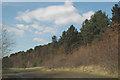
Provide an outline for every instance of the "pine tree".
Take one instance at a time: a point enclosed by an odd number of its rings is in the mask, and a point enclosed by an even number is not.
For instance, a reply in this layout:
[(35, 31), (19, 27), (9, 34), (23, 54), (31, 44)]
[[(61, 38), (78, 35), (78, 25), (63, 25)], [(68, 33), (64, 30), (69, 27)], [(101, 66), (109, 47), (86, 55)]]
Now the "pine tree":
[(94, 40), (92, 39), (97, 38), (101, 39), (100, 33), (103, 33), (108, 26), (109, 28), (110, 22), (110, 21), (108, 17), (108, 15), (107, 17), (105, 13), (101, 13), (103, 12), (100, 10), (98, 11), (97, 11), (93, 16), (92, 15), (90, 20), (86, 19), (83, 23), (82, 25), (81, 32), (83, 39), (84, 44), (89, 44)]
[(115, 23), (120, 23), (120, 8), (117, 3), (116, 5), (115, 3), (115, 5), (112, 10), (112, 22)]
[(54, 43), (57, 42), (57, 37), (54, 35), (52, 38), (52, 42)]

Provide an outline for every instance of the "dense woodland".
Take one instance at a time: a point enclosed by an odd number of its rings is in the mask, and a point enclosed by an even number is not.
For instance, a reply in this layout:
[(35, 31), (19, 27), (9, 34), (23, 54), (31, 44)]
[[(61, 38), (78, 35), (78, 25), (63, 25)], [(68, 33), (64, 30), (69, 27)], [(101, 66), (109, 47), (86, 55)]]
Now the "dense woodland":
[(30, 49), (25, 52), (23, 51), (18, 52), (10, 55), (9, 57), (7, 56), (3, 58), (3, 68), (23, 68), (36, 67), (43, 66), (48, 68), (65, 67), (75, 67), (93, 65), (98, 65), (102, 67), (112, 73), (116, 71), (117, 71), (118, 61), (118, 40), (120, 29), (120, 9), (116, 3), (112, 10), (112, 15), (113, 15), (111, 19), (109, 19), (105, 12), (104, 12), (100, 10), (96, 12), (95, 13), (95, 14), (91, 16), (90, 20), (86, 19), (82, 24), (82, 28), (81, 28), (79, 33), (73, 24), (68, 29), (67, 31), (63, 31), (63, 32), (59, 39), (57, 39), (57, 36), (53, 35), (52, 40), (52, 42), (42, 46), (37, 46), (33, 49)]

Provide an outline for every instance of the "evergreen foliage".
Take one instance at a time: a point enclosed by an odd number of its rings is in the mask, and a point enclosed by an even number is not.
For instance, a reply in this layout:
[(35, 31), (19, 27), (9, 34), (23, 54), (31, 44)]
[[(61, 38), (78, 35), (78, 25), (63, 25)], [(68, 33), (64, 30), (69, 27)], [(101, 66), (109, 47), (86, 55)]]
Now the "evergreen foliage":
[(115, 5), (112, 10), (112, 22), (115, 23), (120, 23), (120, 8), (117, 3), (116, 5), (115, 3)]
[(109, 19), (107, 15), (106, 17), (105, 11), (103, 14), (101, 10), (100, 10), (98, 11), (93, 15), (92, 15), (90, 20), (87, 19), (83, 22), (82, 27), (80, 30), (81, 30), (81, 32), (83, 39), (84, 44), (87, 44), (92, 42), (94, 38), (99, 38), (100, 40), (101, 36), (100, 33), (103, 33), (106, 29), (107, 28), (108, 28), (110, 24), (110, 20)]
[(54, 43), (57, 42), (57, 37), (54, 35), (52, 38), (52, 42)]

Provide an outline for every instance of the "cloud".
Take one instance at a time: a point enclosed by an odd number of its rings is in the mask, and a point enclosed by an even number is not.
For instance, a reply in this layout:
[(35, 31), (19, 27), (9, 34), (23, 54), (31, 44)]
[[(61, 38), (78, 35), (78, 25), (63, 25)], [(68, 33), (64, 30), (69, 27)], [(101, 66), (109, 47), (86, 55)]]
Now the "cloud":
[(29, 26), (27, 24), (26, 26), (22, 24), (17, 24), (15, 25), (19, 28), (29, 28)]
[(31, 31), (32, 31), (29, 27), (28, 25), (18, 24), (16, 24), (16, 28), (17, 27), (20, 29)]
[(70, 22), (75, 23), (82, 23), (85, 19), (90, 17), (90, 16), (94, 14), (94, 12), (92, 11), (86, 12), (88, 13), (83, 13), (83, 15), (81, 15), (79, 14), (77, 9), (72, 5), (72, 2), (65, 2), (65, 4), (63, 5), (49, 6), (45, 8), (39, 8), (35, 10), (32, 11), (28, 10), (24, 11), (26, 12), (19, 12), (18, 16), (15, 18), (20, 21), (24, 21), (28, 23), (30, 23), (36, 21), (40, 21), (44, 22), (49, 21), (47, 22), (52, 22), (57, 25), (65, 24), (72, 23)]
[[(54, 35), (58, 32), (56, 28), (50, 27), (44, 27), (43, 30), (39, 31), (35, 31), (35, 34), (42, 35), (46, 33), (54, 34)], [(39, 28), (40, 28), (40, 27), (39, 26)]]
[[(16, 24), (16, 27), (20, 30), (22, 31), (27, 30), (31, 32), (33, 27), (35, 29), (34, 33), (39, 35), (43, 35), (47, 33), (54, 34), (56, 34), (58, 32), (57, 28), (53, 27), (55, 26), (50, 27), (49, 25), (49, 27), (45, 26), (41, 26), (38, 24), (25, 25), (21, 24)], [(13, 32), (13, 29), (12, 30)]]
[(33, 20), (30, 19), (30, 15), (29, 10), (26, 10), (24, 13), (20, 12), (17, 14), (21, 16), (16, 17), (16, 19), (21, 21), (24, 20), (26, 22), (31, 22)]
[(57, 32), (57, 29), (53, 27), (45, 27), (43, 31), (44, 32), (48, 32), (54, 34), (58, 33)]
[(93, 11), (88, 11), (90, 12), (85, 13), (81, 16), (83, 16), (83, 21), (86, 19), (90, 19), (91, 15), (95, 14), (94, 13)]
[(15, 28), (9, 27), (5, 28), (7, 29), (7, 31), (18, 35), (22, 37), (24, 34), (24, 30), (20, 30)]
[(35, 29), (36, 29), (40, 31), (44, 30), (44, 27), (37, 24), (31, 24), (30, 26), (34, 28)]
[(42, 35), (43, 33), (44, 32), (35, 31), (35, 34)]
[(49, 42), (45, 40), (40, 38), (35, 38), (32, 40), (37, 41), (43, 43), (47, 43)]
[(5, 30), (9, 33), (18, 34), (16, 35), (23, 36), (24, 34), (24, 30), (20, 30), (16, 28), (10, 27), (5, 26), (7, 25), (1, 24), (0, 25), (2, 28), (1, 30)]
[(55, 34), (58, 32), (57, 28), (53, 27), (55, 26), (52, 27), (48, 26), (50, 27), (45, 26), (41, 26), (37, 24), (31, 24), (33, 25), (29, 25), (38, 31), (35, 31), (35, 34), (42, 35), (46, 33)]

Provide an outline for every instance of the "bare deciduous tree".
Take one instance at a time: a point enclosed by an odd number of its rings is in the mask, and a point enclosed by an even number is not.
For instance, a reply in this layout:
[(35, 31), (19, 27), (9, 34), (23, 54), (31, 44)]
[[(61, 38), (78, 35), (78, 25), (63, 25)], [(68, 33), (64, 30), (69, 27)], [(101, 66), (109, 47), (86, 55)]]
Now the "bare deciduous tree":
[(1, 47), (2, 51), (2, 57), (7, 56), (9, 53), (10, 55), (10, 53), (12, 49), (13, 43), (14, 43), (9, 32), (8, 31), (7, 27), (3, 25), (2, 26), (2, 31), (1, 29), (2, 38), (1, 36), (2, 40), (1, 38), (1, 44), (0, 42), (2, 49)]

